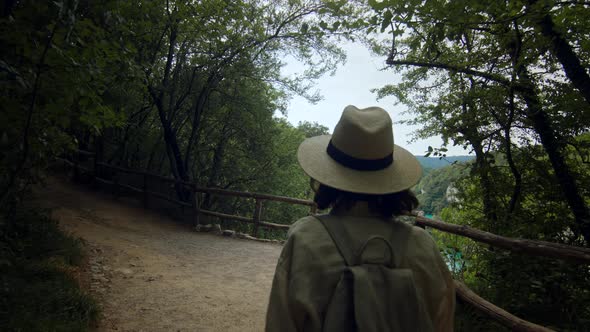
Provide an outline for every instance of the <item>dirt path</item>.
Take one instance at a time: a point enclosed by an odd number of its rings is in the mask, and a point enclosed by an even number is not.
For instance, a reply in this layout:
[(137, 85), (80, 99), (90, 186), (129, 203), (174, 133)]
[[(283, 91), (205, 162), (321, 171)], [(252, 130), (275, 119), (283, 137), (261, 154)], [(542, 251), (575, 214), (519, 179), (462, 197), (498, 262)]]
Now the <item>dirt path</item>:
[(117, 201), (106, 194), (96, 193), (58, 179), (51, 179), (47, 187), (39, 192), (40, 199), (49, 207), (54, 208), (53, 215), (65, 229), (86, 240), (91, 254), (89, 267), (91, 291), (98, 297), (103, 309), (103, 318), (96, 330), (104, 331), (263, 331), (267, 302), (276, 262), (281, 249), (279, 245), (227, 238), (210, 234), (197, 233), (154, 213)]

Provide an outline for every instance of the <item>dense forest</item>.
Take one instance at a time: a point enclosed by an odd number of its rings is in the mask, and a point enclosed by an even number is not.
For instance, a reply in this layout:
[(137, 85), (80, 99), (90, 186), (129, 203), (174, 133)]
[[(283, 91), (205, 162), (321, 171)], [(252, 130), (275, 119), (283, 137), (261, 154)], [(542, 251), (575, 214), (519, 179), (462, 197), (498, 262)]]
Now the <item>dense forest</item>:
[(455, 187), (455, 183), (468, 175), (468, 170), (472, 165), (460, 163), (462, 164), (454, 164), (434, 169), (424, 168), (424, 173), (419, 183), (412, 189), (415, 193), (420, 203), (419, 209), (427, 215), (438, 216), (443, 209), (458, 201), (457, 195), (459, 190)]
[(422, 167), (424, 172), (425, 176), (430, 170), (452, 165), (458, 163), (471, 161), (475, 157), (466, 155), (464, 156), (456, 156), (436, 157), (416, 156)]
[[(42, 236), (44, 228), (28, 220), (46, 220), (42, 214), (23, 214), (31, 187), (41, 182), (58, 157), (71, 157), (77, 149), (93, 151), (100, 160), (115, 165), (152, 172), (209, 187), (268, 193), (300, 198), (310, 198), (309, 181), (296, 164), (296, 148), (304, 138), (329, 132), (321, 124), (304, 122), (295, 127), (283, 118), (290, 98), (298, 94), (312, 102), (321, 97), (313, 91), (313, 81), (345, 64), (345, 55), (339, 46), (344, 40), (362, 43), (383, 59), (384, 69), (392, 72), (392, 83), (377, 90), (377, 97), (393, 96), (407, 107), (411, 124), (420, 126), (414, 138), (442, 137), (443, 145), (429, 149), (428, 156), (445, 158), (448, 146), (462, 146), (474, 156), (473, 161), (431, 171), (417, 189), (425, 209), (450, 223), (470, 226), (504, 236), (533, 239), (586, 247), (590, 244), (590, 74), (590, 4), (583, 1), (373, 1), (314, 0), (266, 1), (175, 1), (67, 0), (59, 1), (4, 0), (0, 9), (0, 234), (0, 266), (4, 285), (13, 285), (20, 270), (35, 278), (48, 271), (27, 269), (30, 250), (38, 240), (18, 241), (19, 236)], [(486, 299), (527, 320), (559, 330), (590, 330), (590, 270), (584, 265), (522, 255), (481, 245), (457, 236), (433, 232), (456, 277)], [(457, 313), (457, 329), (464, 331), (502, 329), (461, 304)], [(268, 204), (264, 219), (288, 224), (307, 210), (295, 207)], [(9, 299), (21, 296), (8, 286), (0, 288), (0, 324), (11, 324)], [(207, 208), (240, 214), (247, 208), (237, 201), (209, 198), (203, 202)], [(280, 73), (287, 58), (302, 63), (306, 69), (290, 77)], [(424, 194), (446, 191), (452, 183), (452, 205), (425, 198)], [(82, 311), (94, 312), (86, 298), (75, 297)], [(181, 187), (171, 189), (180, 200), (191, 199)], [(71, 242), (56, 236), (56, 242)]]

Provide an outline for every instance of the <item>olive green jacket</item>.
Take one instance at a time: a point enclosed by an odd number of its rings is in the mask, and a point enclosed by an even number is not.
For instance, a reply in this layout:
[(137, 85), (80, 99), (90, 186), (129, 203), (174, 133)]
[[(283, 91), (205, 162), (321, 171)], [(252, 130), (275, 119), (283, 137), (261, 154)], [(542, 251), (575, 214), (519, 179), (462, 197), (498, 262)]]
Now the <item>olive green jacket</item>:
[[(305, 217), (293, 224), (289, 231), (288, 237), (278, 261), (272, 287), (266, 320), (266, 331), (321, 331), (324, 312), (344, 267), (344, 261), (323, 225), (315, 217)], [(405, 224), (400, 221), (387, 221), (369, 212), (366, 204), (358, 203), (349, 210), (334, 208), (331, 214), (339, 217), (345, 228), (354, 240), (362, 241), (372, 235), (388, 236), (394, 227), (412, 227), (405, 251), (395, 247), (399, 243), (392, 243), (394, 252), (405, 252), (405, 256), (397, 259), (400, 268), (410, 268), (413, 272), (418, 294), (424, 297), (428, 314), (435, 331), (453, 331), (455, 299), (454, 284), (450, 273), (440, 254), (435, 242), (425, 230)], [(383, 256), (383, 251), (379, 253), (367, 253), (374, 256)]]

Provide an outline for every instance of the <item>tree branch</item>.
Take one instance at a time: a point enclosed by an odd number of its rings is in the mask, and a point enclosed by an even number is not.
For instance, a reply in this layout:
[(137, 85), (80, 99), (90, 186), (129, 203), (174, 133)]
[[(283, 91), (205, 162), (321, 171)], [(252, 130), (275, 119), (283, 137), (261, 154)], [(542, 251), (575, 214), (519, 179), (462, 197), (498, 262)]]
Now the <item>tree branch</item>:
[(435, 69), (442, 69), (454, 72), (458, 72), (483, 78), (493, 81), (505, 86), (508, 86), (512, 84), (510, 80), (501, 76), (468, 68), (458, 66), (454, 65), (437, 62), (427, 62), (404, 60), (396, 60), (389, 58), (386, 60), (386, 64), (392, 66), (396, 65), (421, 67)]
[(38, 63), (33, 87), (32, 94), (27, 112), (27, 117), (23, 132), (23, 149), (22, 156), (17, 164), (16, 168), (12, 172), (9, 178), (10, 179), (6, 187), (3, 192), (0, 200), (0, 204), (4, 203), (16, 181), (25, 164), (28, 157), (30, 147), (29, 140), (29, 133), (32, 125), (32, 121), (35, 109), (36, 102), (40, 87), (42, 68), (44, 65), (47, 54), (59, 25), (59, 18), (54, 25), (50, 34), (46, 42)]
[[(588, 104), (590, 104), (590, 77), (576, 54), (565, 38), (560, 32), (556, 30), (552, 18), (548, 12), (539, 19), (535, 21), (543, 36), (548, 39), (551, 45), (551, 52), (559, 61), (563, 67), (567, 77), (583, 96)], [(536, 4), (538, 0), (529, 0), (529, 7)]]

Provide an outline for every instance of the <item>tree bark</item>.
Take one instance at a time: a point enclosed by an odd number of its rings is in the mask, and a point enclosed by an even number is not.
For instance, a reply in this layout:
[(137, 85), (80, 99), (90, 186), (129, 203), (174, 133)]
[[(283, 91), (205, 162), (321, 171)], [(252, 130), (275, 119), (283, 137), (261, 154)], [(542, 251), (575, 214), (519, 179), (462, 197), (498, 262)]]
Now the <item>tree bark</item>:
[(498, 83), (507, 86), (511, 84), (510, 80), (500, 75), (494, 74), (489, 72), (485, 72), (469, 68), (463, 67), (448, 63), (436, 62), (411, 61), (407, 60), (401, 60), (387, 59), (385, 64), (393, 66), (396, 65), (420, 67), (434, 69), (441, 69), (446, 70), (452, 72), (457, 72), (475, 76), (487, 79)]
[[(223, 165), (223, 160), (225, 148), (227, 141), (226, 133), (227, 121), (222, 130), (222, 136), (220, 140), (214, 151), (212, 166), (212, 172), (208, 180), (206, 187), (209, 188), (214, 188), (219, 186), (219, 177), (220, 177)], [(209, 208), (213, 205), (213, 201), (211, 200), (211, 196), (208, 192), (205, 196), (204, 204), (205, 208)]]
[(185, 152), (185, 168), (189, 169), (192, 158), (192, 148), (196, 141), (198, 129), (199, 129), (200, 125), (201, 118), (203, 114), (206, 104), (213, 89), (221, 82), (222, 76), (215, 71), (210, 74), (207, 80), (205, 85), (202, 89), (198, 96), (194, 106), (193, 112), (193, 118), (191, 130), (191, 133), (188, 140)]
[[(484, 215), (489, 225), (495, 229), (497, 225), (496, 221), (498, 220), (497, 207), (496, 201), (493, 194), (492, 183), (490, 176), (490, 172), (491, 168), (490, 164), (487, 160), (487, 154), (484, 150), (483, 139), (476, 128), (470, 127), (464, 127), (458, 130), (468, 139), (472, 146), (476, 155), (475, 169), (479, 175), (479, 181), (482, 192), (482, 203)], [(468, 96), (475, 88), (475, 83), (473, 79), (469, 77), (469, 92), (467, 92), (465, 85), (462, 83), (462, 88), (464, 95), (461, 107), (464, 116), (477, 111), (477, 107), (474, 103), (467, 100)]]
[(522, 82), (529, 84), (531, 88), (526, 92), (521, 93), (527, 106), (526, 114), (528, 119), (531, 120), (533, 127), (539, 136), (543, 147), (547, 154), (566, 200), (574, 215), (575, 221), (579, 228), (586, 242), (590, 244), (590, 213), (570, 168), (566, 161), (563, 153), (564, 143), (558, 139), (546, 113), (541, 108), (541, 104), (539, 100), (527, 71), (524, 67), (518, 75)]
[[(184, 166), (185, 164), (180, 149), (176, 133), (172, 127), (171, 121), (166, 114), (172, 110), (166, 108), (166, 98), (170, 99), (170, 77), (175, 54), (175, 50), (177, 42), (177, 22), (171, 22), (167, 57), (162, 80), (161, 85), (157, 90), (152, 86), (148, 87), (151, 96), (158, 111), (158, 115), (162, 126), (164, 139), (166, 146), (167, 155), (169, 160), (171, 172), (175, 179), (185, 181), (189, 180), (188, 174)], [(183, 186), (175, 183), (175, 188), (178, 198), (182, 201), (188, 200), (190, 196)]]
[(504, 127), (505, 152), (506, 158), (510, 169), (513, 175), (515, 183), (513, 188), (513, 192), (510, 199), (509, 203), (508, 212), (506, 215), (506, 217), (510, 216), (516, 209), (519, 202), (522, 189), (522, 176), (515, 163), (513, 158), (511, 137), (510, 133), (515, 112), (514, 91), (510, 88), (509, 95), (510, 102), (509, 107), (509, 113), (508, 117), (507, 122)]
[[(164, 111), (159, 107), (163, 105), (158, 105), (158, 111), (161, 121), (162, 127), (164, 131), (164, 138), (167, 148), (168, 156), (171, 170), (175, 179), (186, 181), (190, 181), (183, 162), (182, 157), (176, 136), (169, 122), (166, 118)], [(189, 197), (188, 193), (182, 185), (175, 184), (175, 189), (177, 193), (178, 197), (181, 201), (186, 201)]]
[(486, 219), (493, 228), (495, 228), (497, 219), (497, 207), (492, 192), (492, 182), (490, 176), (490, 167), (489, 163), (486, 159), (486, 154), (483, 149), (482, 142), (478, 140), (473, 140), (472, 143), (476, 156), (476, 160), (475, 164), (479, 175), (482, 194), (483, 211)]
[(527, 107), (526, 112), (527, 119), (531, 121), (535, 131), (539, 136), (542, 146), (547, 154), (560, 186), (562, 192), (574, 216), (575, 221), (581, 232), (587, 244), (590, 244), (590, 212), (580, 191), (574, 177), (573, 173), (566, 162), (563, 151), (565, 146), (565, 141), (559, 138), (552, 125), (548, 116), (544, 111), (536, 90), (527, 68), (520, 60), (520, 46), (522, 42), (522, 37), (519, 30), (517, 22), (513, 22), (513, 26), (515, 34), (514, 43), (516, 49), (509, 49), (515, 73), (520, 82), (521, 89), (519, 91)]

